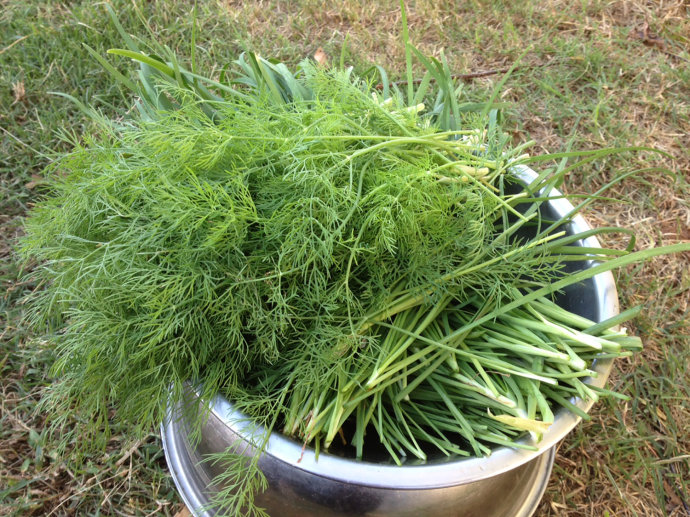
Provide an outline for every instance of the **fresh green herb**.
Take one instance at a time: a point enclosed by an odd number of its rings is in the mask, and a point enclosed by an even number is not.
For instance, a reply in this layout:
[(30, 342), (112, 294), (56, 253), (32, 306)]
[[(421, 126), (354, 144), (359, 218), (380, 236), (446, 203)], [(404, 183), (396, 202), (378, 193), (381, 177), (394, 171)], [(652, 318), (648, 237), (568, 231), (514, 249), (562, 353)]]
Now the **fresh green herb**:
[[(613, 230), (608, 228), (568, 237), (563, 230), (577, 211), (553, 223), (539, 211), (550, 188), (564, 179), (571, 156), (587, 161), (614, 151), (562, 154), (559, 168), (525, 186), (511, 173), (519, 163), (529, 163), (524, 146), (511, 149), (491, 105), (462, 104), (445, 61), (421, 59), (428, 71), (417, 90), (410, 80), (413, 49), (407, 46), (408, 82), (406, 95), (389, 85), (384, 71), (382, 91), (345, 69), (326, 70), (305, 60), (294, 75), (283, 65), (246, 52), (237, 62), (232, 82), (214, 81), (184, 69), (169, 49), (147, 54), (128, 36), (129, 49), (111, 52), (140, 62), (141, 72), (136, 84), (107, 64), (117, 78), (140, 93), (139, 116), (119, 121), (100, 120), (99, 131), (56, 162), (53, 194), (36, 206), (27, 222), (23, 254), (42, 263), (37, 272), (44, 285), (31, 299), (33, 321), (56, 347), (55, 381), (43, 403), (53, 416), (53, 430), (59, 430), (68, 413), (83, 416), (95, 439), (106, 437), (110, 407), (140, 434), (164, 419), (171, 404), (183, 401), (189, 383), (199, 387), (202, 401), (222, 393), (256, 421), (325, 450), (350, 422), (350, 442), (361, 459), (365, 441), (376, 440), (398, 464), (408, 455), (424, 460), (431, 450), (447, 455), (485, 455), (495, 446), (525, 446), (514, 441), (527, 431), (538, 437), (552, 423), (557, 405), (577, 411), (569, 398), (595, 399), (604, 391), (586, 384), (596, 358), (625, 356), (640, 348), (640, 341), (615, 327), (634, 313), (596, 324), (560, 308), (550, 299), (558, 290), (601, 272), (658, 254), (690, 249), (687, 244), (637, 253), (575, 246), (575, 240)], [(242, 511), (259, 514), (252, 496), (265, 485), (255, 461), (230, 450), (216, 459), (228, 467), (218, 505), (232, 514)], [(596, 259), (600, 264), (564, 277), (566, 262)], [(198, 434), (204, 414), (191, 408), (189, 420)]]

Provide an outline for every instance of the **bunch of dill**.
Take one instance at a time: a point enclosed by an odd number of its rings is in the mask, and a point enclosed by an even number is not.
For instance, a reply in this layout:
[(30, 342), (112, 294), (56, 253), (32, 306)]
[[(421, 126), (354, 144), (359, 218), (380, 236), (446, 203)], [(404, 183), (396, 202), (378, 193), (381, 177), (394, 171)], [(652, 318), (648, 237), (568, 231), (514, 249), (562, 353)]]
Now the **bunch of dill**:
[[(182, 397), (184, 382), (203, 380), (204, 394), (241, 394), (256, 402), (254, 414), (262, 415), (270, 394), (288, 380), (268, 377), (293, 370), (291, 386), (317, 389), (332, 370), (370, 363), (380, 340), (376, 332), (360, 332), (364, 316), (384, 308), (393, 290), (432, 289), (428, 304), (449, 290), (464, 297), (467, 289), (485, 295), (525, 275), (536, 275), (533, 262), (521, 260), (481, 270), (451, 282), (439, 279), (487, 254), (500, 254), (507, 243), (491, 247), (500, 199), (480, 182), (442, 165), (461, 161), (477, 168), (492, 157), (476, 145), (458, 142), (401, 105), (370, 96), (369, 86), (345, 73), (306, 67), (303, 80), (313, 92), (311, 99), (286, 105), (273, 102), (263, 93), (213, 104), (223, 117), (214, 123), (202, 112), (202, 102), (189, 93), (173, 91), (184, 98), (183, 107), (158, 118), (117, 124), (103, 121), (100, 131), (54, 164), (57, 175), (51, 195), (39, 204), (27, 221), (23, 252), (44, 264), (37, 271), (45, 283), (32, 304), (35, 322), (51, 322), (58, 358), (53, 372), (60, 378), (51, 390), (48, 404), (53, 414), (70, 414), (75, 408), (95, 421), (105, 422), (110, 404), (117, 403), (119, 416), (143, 431), (164, 418), (171, 386), (174, 400)], [(483, 128), (469, 127), (459, 133), (474, 134)]]

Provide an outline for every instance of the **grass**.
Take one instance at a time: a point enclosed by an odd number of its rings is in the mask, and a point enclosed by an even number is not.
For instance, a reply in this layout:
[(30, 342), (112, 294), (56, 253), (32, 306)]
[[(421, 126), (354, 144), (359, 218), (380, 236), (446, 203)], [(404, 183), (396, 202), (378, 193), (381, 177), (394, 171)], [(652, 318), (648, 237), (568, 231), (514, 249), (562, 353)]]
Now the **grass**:
[[(601, 202), (586, 215), (593, 224), (628, 226), (638, 231), (638, 248), (690, 240), (690, 104), (690, 12), (682, 0), (653, 4), (623, 0), (612, 2), (463, 2), (424, 0), (408, 6), (411, 37), (423, 52), (437, 55), (443, 47), (452, 69), (463, 73), (506, 69), (531, 44), (517, 71), (506, 83), (501, 98), (512, 105), (506, 112), (507, 126), (517, 143), (533, 137), (544, 152), (621, 145), (647, 145), (667, 151), (667, 156), (643, 153), (614, 156), (579, 170), (567, 185), (570, 192), (589, 192), (619, 173), (634, 169), (648, 169), (635, 179), (620, 183), (615, 194), (622, 202)], [(155, 430), (143, 443), (129, 443), (122, 429), (115, 429), (106, 454), (88, 459), (78, 471), (60, 460), (44, 435), (41, 416), (33, 411), (43, 386), (50, 381), (47, 370), (52, 360), (51, 351), (31, 343), (31, 332), (23, 326), (21, 297), (36, 286), (18, 281), (19, 268), (11, 249), (26, 210), (41, 191), (41, 172), (53, 152), (67, 148), (55, 132), (82, 134), (90, 124), (67, 100), (46, 93), (58, 90), (99, 105), (104, 112), (114, 114), (113, 105), (122, 106), (121, 92), (80, 45), (84, 41), (101, 53), (121, 43), (100, 6), (77, 1), (68, 4), (0, 0), (0, 279), (4, 288), (0, 300), (0, 371), (0, 515), (175, 515), (182, 507), (167, 474)], [(596, 406), (590, 422), (582, 424), (561, 444), (550, 484), (536, 516), (690, 516), (690, 385), (690, 256), (663, 257), (618, 273), (621, 305), (645, 304), (646, 309), (634, 326), (647, 348), (634, 359), (618, 362), (611, 384), (632, 398), (627, 403), (611, 399)], [(400, 15), (397, 3), (348, 0), (337, 5), (301, 0), (297, 2), (200, 2), (197, 52), (203, 68), (220, 67), (244, 46), (293, 63), (321, 48), (335, 63), (347, 38), (345, 60), (362, 73), (372, 61), (401, 76), (405, 58), (399, 42)], [(184, 55), (190, 55), (191, 9), (189, 1), (147, 3), (144, 13), (160, 39)], [(494, 74), (467, 82), (466, 93), (480, 99), (502, 75)], [(144, 34), (129, 2), (113, 2), (129, 32)], [(625, 246), (622, 237), (607, 244)]]

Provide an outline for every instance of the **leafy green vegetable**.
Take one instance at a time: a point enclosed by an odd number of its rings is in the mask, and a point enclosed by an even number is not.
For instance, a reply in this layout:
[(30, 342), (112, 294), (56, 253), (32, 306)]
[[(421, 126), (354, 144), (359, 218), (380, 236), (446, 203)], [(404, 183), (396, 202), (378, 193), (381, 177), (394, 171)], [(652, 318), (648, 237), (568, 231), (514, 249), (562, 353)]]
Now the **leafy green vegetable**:
[[(543, 174), (529, 185), (521, 185), (510, 171), (526, 161), (523, 146), (511, 150), (490, 105), (460, 104), (446, 61), (423, 60), (429, 71), (415, 92), (409, 74), (406, 96), (386, 84), (381, 92), (346, 69), (327, 70), (304, 61), (295, 75), (283, 65), (246, 53), (236, 63), (238, 72), (231, 82), (214, 81), (184, 69), (168, 49), (146, 54), (127, 36), (128, 49), (111, 52), (140, 62), (141, 70), (136, 84), (111, 67), (115, 77), (140, 93), (139, 116), (119, 121), (100, 120), (99, 131), (52, 165), (57, 174), (51, 195), (36, 206), (26, 224), (23, 253), (41, 264), (35, 272), (44, 282), (31, 301), (33, 320), (56, 347), (55, 382), (43, 400), (57, 430), (74, 413), (85, 419), (95, 439), (106, 437), (110, 407), (139, 434), (164, 419), (170, 405), (183, 401), (190, 381), (207, 401), (220, 392), (257, 421), (325, 450), (346, 430), (358, 458), (364, 457), (364, 441), (376, 440), (399, 464), (407, 454), (424, 460), (432, 450), (445, 455), (487, 455), (493, 446), (523, 446), (514, 440), (528, 430), (537, 436), (549, 428), (556, 405), (571, 407), (570, 396), (596, 400), (599, 390), (584, 383), (595, 358), (624, 356), (641, 347), (639, 340), (613, 328), (625, 318), (595, 324), (558, 307), (549, 296), (598, 272), (663, 252), (654, 250), (638, 253), (575, 246), (576, 240), (612, 229), (565, 237), (565, 227), (577, 211), (553, 223), (539, 211), (550, 189), (565, 177), (567, 157), (593, 159), (605, 153), (567, 153), (553, 175)], [(218, 504), (229, 511), (262, 512), (253, 505), (253, 493), (264, 485), (255, 463), (230, 450), (218, 459), (229, 466)], [(599, 266), (564, 277), (566, 262), (597, 259)], [(198, 434), (204, 415), (190, 406), (189, 422)], [(413, 51), (407, 47), (408, 71)]]

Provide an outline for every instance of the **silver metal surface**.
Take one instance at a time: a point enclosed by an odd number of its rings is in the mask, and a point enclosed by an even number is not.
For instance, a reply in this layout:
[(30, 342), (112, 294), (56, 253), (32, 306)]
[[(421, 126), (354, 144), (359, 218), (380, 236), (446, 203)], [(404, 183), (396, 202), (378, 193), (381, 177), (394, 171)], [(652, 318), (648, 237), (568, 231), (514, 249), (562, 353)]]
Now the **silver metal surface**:
[[(382, 484), (388, 484), (387, 488), (361, 482), (355, 479), (345, 482), (332, 476), (318, 475), (300, 468), (301, 445), (291, 441), (292, 461), (286, 463), (272, 455), (270, 451), (262, 456), (259, 465), (268, 478), (269, 490), (257, 496), (257, 503), (273, 517), (335, 517), (380, 516), (412, 517), (427, 516), (460, 517), (529, 517), (535, 510), (547, 485), (555, 454), (555, 448), (549, 449), (530, 461), (511, 470), (484, 480), (450, 486), (444, 485), (404, 489), (396, 487), (396, 474), (408, 470), (414, 471), (420, 486), (434, 485), (425, 477), (422, 467), (389, 467), (380, 472)], [(221, 487), (212, 485), (212, 478), (222, 472), (208, 463), (200, 464), (206, 454), (224, 451), (242, 437), (213, 412), (203, 428), (201, 443), (191, 448), (187, 428), (183, 419), (172, 419), (163, 426), (162, 432), (166, 456), (173, 478), (186, 505), (198, 517), (212, 517), (216, 512), (201, 509)], [(462, 472), (462, 465), (453, 461), (455, 470)], [(323, 453), (318, 461), (334, 458)], [(360, 462), (348, 461), (360, 466)]]
[[(313, 450), (302, 448), (301, 444), (274, 432), (259, 465), (269, 481), (269, 489), (257, 498), (260, 506), (265, 507), (271, 516), (353, 516), (358, 515), (523, 517), (533, 513), (545, 488), (553, 462), (555, 445), (577, 425), (580, 418), (564, 409), (557, 412), (555, 421), (537, 444), (527, 435), (521, 442), (538, 447), (536, 451), (503, 447), (494, 450), (489, 457), (441, 459), (418, 465), (399, 466), (358, 461), (323, 453), (317, 459)], [(218, 397), (210, 404), (210, 415), (203, 429), (200, 442), (193, 448), (190, 444), (184, 420), (179, 418), (176, 408), (171, 408), (169, 419), (161, 428), (168, 465), (182, 497), (195, 516), (210, 517), (213, 513), (199, 511), (200, 506), (209, 503), (209, 496), (219, 489), (210, 482), (220, 471), (209, 463), (200, 463), (206, 454), (223, 451), (239, 439), (262, 435), (262, 429), (256, 429), (222, 397)], [(569, 309), (595, 321), (601, 321), (618, 314), (618, 298), (612, 273), (604, 273), (566, 290), (565, 301)], [(567, 214), (574, 208), (566, 199), (554, 199), (542, 208), (556, 217)], [(612, 360), (597, 361), (593, 369), (599, 374), (589, 382), (597, 386), (604, 385), (611, 369)], [(536, 173), (524, 166), (516, 169), (516, 174), (527, 183), (536, 177)], [(573, 219), (570, 231), (577, 232), (591, 229), (581, 216)], [(598, 241), (591, 236), (581, 244), (588, 247), (599, 247)], [(571, 399), (586, 412), (593, 403)], [(559, 196), (555, 188), (550, 195)]]

